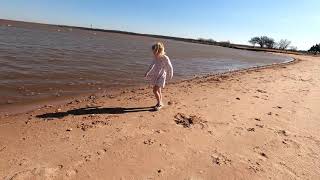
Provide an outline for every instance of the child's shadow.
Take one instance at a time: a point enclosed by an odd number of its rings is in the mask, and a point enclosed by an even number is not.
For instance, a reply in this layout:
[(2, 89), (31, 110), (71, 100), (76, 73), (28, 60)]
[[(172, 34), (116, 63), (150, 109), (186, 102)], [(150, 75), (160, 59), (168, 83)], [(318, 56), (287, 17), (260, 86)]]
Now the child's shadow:
[(128, 108), (116, 107), (112, 108), (108, 108), (92, 107), (86, 107), (88, 108), (83, 108), (71, 110), (65, 112), (49, 113), (44, 114), (35, 116), (38, 118), (61, 118), (65, 117), (69, 115), (75, 115), (73, 116), (82, 115), (101, 114), (123, 114), (139, 112), (143, 112), (147, 111), (151, 112), (155, 111), (154, 107), (146, 107)]

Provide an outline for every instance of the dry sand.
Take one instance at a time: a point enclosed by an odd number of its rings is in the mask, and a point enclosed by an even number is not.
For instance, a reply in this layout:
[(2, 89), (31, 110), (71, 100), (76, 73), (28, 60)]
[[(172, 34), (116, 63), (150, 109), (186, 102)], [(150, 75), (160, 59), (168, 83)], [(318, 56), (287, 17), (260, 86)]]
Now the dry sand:
[(320, 57), (292, 56), (301, 60), (298, 63), (248, 71), (237, 72), (225, 75), (205, 77), (170, 85), (164, 91), (165, 99), (168, 104), (161, 112), (150, 112), (150, 108), (140, 108), (154, 104), (153, 96), (150, 88), (142, 88), (123, 93), (119, 96), (107, 95), (98, 95), (75, 100), (67, 104), (48, 106), (27, 113), (0, 117), (0, 178), (9, 179), (320, 179)]

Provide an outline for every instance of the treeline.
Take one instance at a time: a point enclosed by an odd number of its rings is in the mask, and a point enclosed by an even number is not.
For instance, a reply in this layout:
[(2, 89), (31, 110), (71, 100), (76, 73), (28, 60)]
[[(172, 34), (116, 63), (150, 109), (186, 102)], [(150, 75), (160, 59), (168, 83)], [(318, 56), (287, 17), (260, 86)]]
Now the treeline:
[(320, 54), (320, 43), (318, 44), (317, 44), (311, 47), (309, 51), (310, 53), (319, 54)]
[(208, 39), (200, 38), (196, 41), (199, 43), (203, 44), (214, 45), (226, 47), (233, 47), (233, 46), (230, 41), (221, 41), (219, 42), (212, 39)]
[(263, 36), (257, 37), (259, 36), (251, 38), (248, 42), (254, 46), (258, 45), (262, 48), (277, 49), (284, 50), (288, 50), (297, 51), (297, 47), (293, 46), (290, 46), (291, 43), (292, 42), (286, 39), (282, 39), (278, 42), (277, 43), (274, 39), (267, 36)]

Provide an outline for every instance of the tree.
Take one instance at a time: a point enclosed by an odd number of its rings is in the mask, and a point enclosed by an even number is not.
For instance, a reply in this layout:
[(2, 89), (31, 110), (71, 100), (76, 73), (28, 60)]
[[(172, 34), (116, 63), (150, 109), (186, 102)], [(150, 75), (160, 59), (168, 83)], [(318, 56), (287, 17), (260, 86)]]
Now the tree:
[(249, 43), (254, 44), (252, 45), (259, 44), (261, 48), (265, 47), (270, 48), (274, 48), (275, 44), (276, 44), (273, 38), (270, 38), (266, 36), (263, 36), (259, 37), (253, 37), (250, 41), (249, 39)]
[(320, 43), (318, 44), (317, 44), (311, 47), (309, 51), (309, 52), (316, 53), (320, 53)]
[(286, 39), (281, 39), (278, 44), (279, 48), (279, 49), (284, 50), (288, 48), (291, 43), (292, 42)]
[(266, 37), (268, 36), (265, 36), (261, 37), (261, 38), (264, 44), (267, 48), (274, 48), (276, 44), (274, 39), (272, 38)]
[(254, 37), (250, 39), (249, 42), (250, 43), (254, 46), (257, 44), (259, 44), (260, 40), (260, 38), (258, 37)]

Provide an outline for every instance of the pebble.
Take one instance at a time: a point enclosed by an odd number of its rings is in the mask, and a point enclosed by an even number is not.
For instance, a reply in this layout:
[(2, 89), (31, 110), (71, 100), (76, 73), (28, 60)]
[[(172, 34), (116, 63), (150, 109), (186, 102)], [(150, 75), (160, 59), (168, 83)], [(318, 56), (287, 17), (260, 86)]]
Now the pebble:
[(11, 100), (7, 100), (6, 104), (7, 103), (8, 104), (12, 104), (15, 103)]
[(163, 132), (160, 130), (155, 130), (155, 132), (160, 134), (161, 133)]
[(65, 131), (69, 131), (69, 132), (73, 130), (72, 128), (69, 128)]
[(255, 118), (256, 121), (261, 121), (261, 119), (259, 118)]
[(261, 152), (263, 153), (260, 153), (260, 155), (266, 158), (268, 157), (265, 153)]
[(93, 100), (96, 99), (96, 96), (92, 95), (88, 97), (90, 98), (89, 99)]

